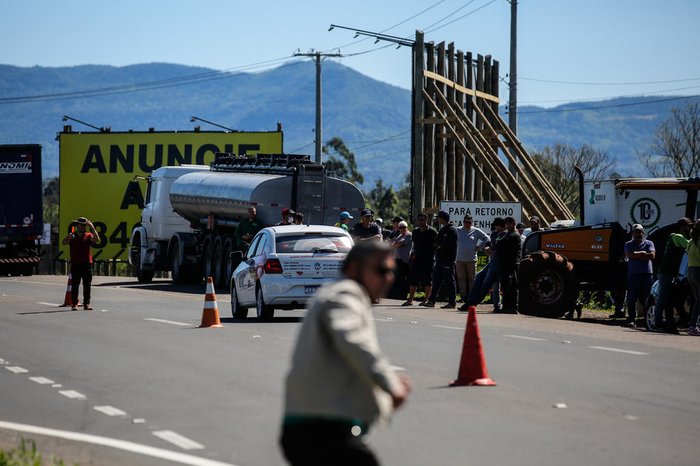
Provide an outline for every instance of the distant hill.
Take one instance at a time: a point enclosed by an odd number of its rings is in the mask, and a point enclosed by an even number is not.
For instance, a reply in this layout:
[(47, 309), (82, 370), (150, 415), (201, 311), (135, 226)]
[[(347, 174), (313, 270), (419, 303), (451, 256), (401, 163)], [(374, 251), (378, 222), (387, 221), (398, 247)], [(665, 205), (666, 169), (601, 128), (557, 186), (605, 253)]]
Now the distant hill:
[[(43, 96), (31, 102), (11, 103), (0, 101), (0, 143), (41, 143), (44, 148), (44, 177), (56, 176), (58, 171), (58, 146), (54, 136), (63, 128), (62, 115), (68, 115), (98, 126), (111, 126), (113, 131), (142, 130), (153, 127), (159, 130), (191, 130), (194, 124), (188, 121), (193, 114), (231, 128), (247, 131), (274, 130), (278, 121), (283, 125), (285, 151), (313, 154), (315, 115), (315, 70), (312, 62), (301, 62), (258, 73), (215, 74), (211, 69), (156, 63), (118, 67), (89, 65), (59, 68), (0, 66), (0, 98)], [(410, 91), (372, 79), (338, 63), (326, 61), (323, 66), (324, 140), (340, 136), (356, 155), (359, 168), (365, 176), (365, 189), (370, 189), (378, 177), (387, 185), (401, 185), (410, 167)], [(645, 175), (636, 162), (636, 152), (648, 146), (657, 125), (667, 117), (670, 108), (683, 102), (658, 102), (658, 96), (563, 105), (546, 111), (538, 107), (520, 107), (519, 136), (527, 148), (536, 149), (559, 142), (577, 146), (586, 143), (608, 152), (617, 162), (617, 171), (624, 175)], [(146, 82), (151, 83), (149, 88), (134, 91), (127, 86)], [(74, 130), (89, 130), (73, 122)], [(93, 93), (84, 92), (95, 89), (112, 89)], [(592, 111), (583, 107), (608, 107)]]

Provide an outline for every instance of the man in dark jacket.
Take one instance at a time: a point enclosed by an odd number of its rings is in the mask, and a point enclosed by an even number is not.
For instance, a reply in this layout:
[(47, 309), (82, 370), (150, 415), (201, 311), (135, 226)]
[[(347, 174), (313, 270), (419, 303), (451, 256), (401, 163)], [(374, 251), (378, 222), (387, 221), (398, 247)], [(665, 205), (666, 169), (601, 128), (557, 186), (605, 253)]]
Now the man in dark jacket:
[(518, 291), (518, 283), (517, 270), (521, 254), (521, 238), (515, 227), (516, 223), (514, 217), (505, 217), (506, 234), (495, 246), (499, 262), (499, 275), (500, 285), (503, 297), (503, 306), (501, 312), (508, 313), (517, 313)]
[(441, 227), (435, 242), (435, 266), (433, 274), (433, 286), (431, 294), (427, 301), (420, 305), (430, 307), (434, 307), (442, 287), (445, 286), (445, 290), (448, 298), (448, 303), (441, 308), (446, 309), (453, 309), (456, 307), (455, 270), (454, 270), (457, 252), (458, 233), (456, 227), (449, 221), (450, 217), (448, 213), (441, 210), (438, 214), (438, 221)]

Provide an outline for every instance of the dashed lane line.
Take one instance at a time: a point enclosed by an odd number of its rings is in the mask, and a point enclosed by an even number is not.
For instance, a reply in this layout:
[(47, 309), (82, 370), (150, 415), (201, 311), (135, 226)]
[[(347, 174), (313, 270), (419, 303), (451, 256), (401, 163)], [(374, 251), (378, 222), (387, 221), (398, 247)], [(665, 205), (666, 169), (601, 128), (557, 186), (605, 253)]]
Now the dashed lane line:
[(169, 320), (164, 319), (152, 318), (146, 318), (143, 320), (149, 321), (167, 324), (172, 325), (183, 326), (187, 326), (189, 327), (193, 325), (192, 323), (187, 323)]
[(62, 390), (64, 391), (59, 391), (60, 394), (70, 399), (84, 399), (88, 398), (83, 394), (74, 390)]
[(444, 325), (440, 325), (434, 324), (436, 325), (431, 325), (432, 327), (448, 329), (465, 331), (465, 327), (448, 326)]
[(29, 372), (28, 370), (18, 366), (5, 366), (5, 367), (7, 370), (16, 374), (28, 373)]
[(159, 431), (153, 431), (152, 434), (183, 449), (187, 450), (200, 449), (204, 449), (204, 446), (173, 431), (167, 430), (163, 430)]
[(56, 383), (52, 380), (44, 377), (29, 377), (29, 380), (36, 382), (36, 383), (44, 385), (48, 384), (52, 384)]
[(505, 334), (507, 335), (502, 335), (505, 337), (519, 339), (533, 341), (547, 341), (546, 339), (534, 337), (524, 336), (519, 335)]
[(107, 405), (103, 405), (105, 406), (95, 406), (94, 409), (100, 412), (109, 416), (125, 416), (128, 414), (127, 413), (117, 408)]
[(145, 445), (111, 438), (76, 432), (45, 428), (40, 426), (36, 426), (0, 421), (0, 429), (5, 429), (15, 431), (47, 436), (96, 445), (104, 446), (143, 455), (161, 459), (172, 462), (194, 466), (236, 466), (234, 464), (198, 457), (193, 455), (152, 447)]
[(620, 349), (619, 348), (615, 348), (599, 346), (588, 346), (588, 348), (593, 349), (606, 351), (615, 352), (634, 355), (649, 355), (649, 353), (637, 351)]

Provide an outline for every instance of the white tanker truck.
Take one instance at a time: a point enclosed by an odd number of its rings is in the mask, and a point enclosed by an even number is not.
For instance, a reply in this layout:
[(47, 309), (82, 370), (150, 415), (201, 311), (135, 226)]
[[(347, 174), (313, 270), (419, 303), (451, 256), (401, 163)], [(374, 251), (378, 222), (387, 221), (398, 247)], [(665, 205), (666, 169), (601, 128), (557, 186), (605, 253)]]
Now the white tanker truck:
[(149, 178), (146, 199), (140, 223), (132, 231), (129, 261), (135, 268), (138, 281), (144, 283), (150, 282), (156, 271), (170, 271), (174, 282), (199, 281), (203, 277), (212, 276), (216, 284), (225, 288), (236, 265), (230, 257), (235, 248), (235, 228), (241, 220), (248, 217), (248, 207), (256, 207), (258, 219), (266, 226), (279, 222), (281, 210), (286, 207), (304, 213), (304, 223), (330, 225), (337, 223), (341, 211), (348, 211), (355, 217), (364, 206), (364, 199), (359, 189), (351, 183), (326, 175), (324, 167), (311, 161), (308, 155), (284, 154), (259, 154), (253, 157), (218, 154), (211, 166), (189, 165), (163, 167), (153, 171)]

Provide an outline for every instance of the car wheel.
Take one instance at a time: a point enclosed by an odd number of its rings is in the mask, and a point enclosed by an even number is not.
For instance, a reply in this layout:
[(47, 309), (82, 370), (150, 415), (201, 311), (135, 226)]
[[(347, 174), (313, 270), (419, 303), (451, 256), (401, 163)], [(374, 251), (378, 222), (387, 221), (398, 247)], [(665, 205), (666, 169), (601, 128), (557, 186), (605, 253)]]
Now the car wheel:
[(657, 308), (655, 299), (652, 294), (647, 300), (645, 308), (645, 325), (647, 330), (651, 331), (656, 329), (655, 320), (656, 316), (655, 316)]
[(256, 291), (256, 308), (257, 316), (258, 320), (262, 321), (266, 321), (271, 320), (274, 314), (274, 309), (270, 306), (265, 303), (263, 294), (262, 290), (259, 286)]
[(238, 298), (236, 287), (232, 279), (230, 284), (231, 290), (231, 303), (232, 315), (234, 319), (243, 319), (247, 318), (248, 314), (248, 308), (241, 305)]

